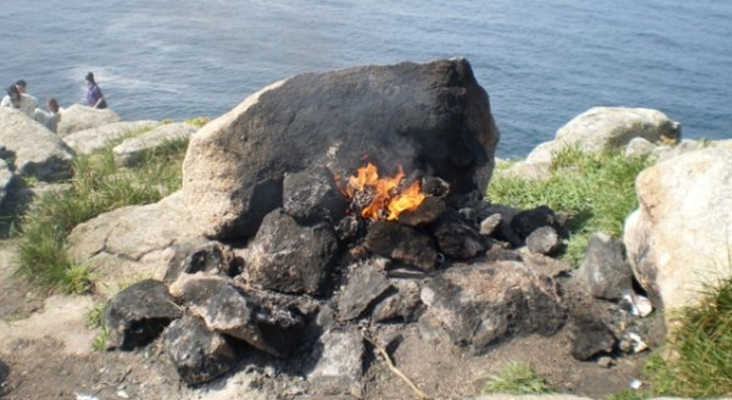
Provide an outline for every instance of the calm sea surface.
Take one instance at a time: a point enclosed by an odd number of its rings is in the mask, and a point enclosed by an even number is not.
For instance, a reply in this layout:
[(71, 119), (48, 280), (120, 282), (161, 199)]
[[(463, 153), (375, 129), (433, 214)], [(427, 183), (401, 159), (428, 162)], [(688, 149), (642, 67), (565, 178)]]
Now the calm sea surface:
[(64, 107), (84, 100), (84, 73), (93, 70), (112, 108), (125, 119), (183, 119), (202, 115), (215, 117), (231, 109), (251, 93), (272, 82), (300, 72), (329, 70), (365, 64), (387, 64), (403, 61), (423, 62), (441, 57), (464, 56), (471, 62), (479, 82), (490, 93), (493, 112), (502, 135), (498, 153), (501, 157), (526, 155), (536, 144), (552, 139), (557, 129), (578, 114), (597, 104), (657, 108), (682, 123), (684, 138), (732, 138), (732, 0), (620, 0), (599, 2), (586, 0), (496, 1), (275, 0), (259, 1), (128, 0), (121, 2), (66, 0), (3, 0), (0, 12), (3, 33), (0, 37), (0, 86), (5, 87), (21, 77), (29, 83), (29, 92), (39, 98), (56, 97)]

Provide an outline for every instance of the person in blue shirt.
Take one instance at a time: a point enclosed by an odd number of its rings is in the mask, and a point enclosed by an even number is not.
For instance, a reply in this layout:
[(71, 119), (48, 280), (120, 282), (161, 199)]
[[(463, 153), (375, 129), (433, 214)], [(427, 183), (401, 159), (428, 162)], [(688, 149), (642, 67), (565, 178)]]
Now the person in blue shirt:
[(89, 72), (85, 77), (87, 84), (88, 89), (87, 92), (87, 105), (94, 108), (101, 109), (107, 109), (107, 103), (103, 95), (101, 90), (97, 84), (94, 77), (93, 73)]

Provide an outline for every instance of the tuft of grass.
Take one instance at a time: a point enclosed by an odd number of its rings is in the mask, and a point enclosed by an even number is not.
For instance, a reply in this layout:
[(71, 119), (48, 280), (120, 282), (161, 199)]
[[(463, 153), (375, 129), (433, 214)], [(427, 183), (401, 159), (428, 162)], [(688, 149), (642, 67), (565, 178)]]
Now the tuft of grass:
[(523, 363), (513, 362), (503, 367), (500, 372), (496, 375), (491, 376), (483, 391), (485, 394), (494, 393), (502, 393), (518, 395), (533, 394), (545, 394), (554, 392), (545, 378), (537, 374), (532, 366)]
[(682, 396), (696, 398), (713, 396), (718, 397), (732, 396), (732, 277), (705, 287), (705, 294), (699, 306), (684, 308), (672, 317), (678, 327), (668, 345), (667, 351), (675, 355), (666, 359), (657, 356), (645, 366), (654, 386), (658, 393), (671, 393)]
[(187, 123), (198, 127), (202, 127), (212, 120), (211, 119), (211, 118), (203, 116), (200, 116), (195, 118), (189, 119), (185, 121)]
[(16, 234), (20, 236), (20, 253), (17, 273), (40, 285), (69, 293), (87, 292), (92, 286), (93, 277), (89, 268), (75, 264), (68, 254), (69, 245), (67, 237), (74, 227), (103, 213), (123, 206), (156, 202), (166, 195), (179, 189), (182, 181), (182, 164), (187, 146), (187, 140), (174, 140), (147, 154), (140, 165), (131, 169), (119, 168), (115, 164), (111, 146), (90, 155), (80, 155), (73, 162), (72, 190), (41, 197), (20, 219)]
[(556, 211), (568, 212), (570, 216), (569, 223), (570, 236), (563, 257), (568, 261), (575, 264), (583, 257), (590, 236), (598, 231), (619, 235), (622, 231), (625, 218), (637, 205), (634, 184), (636, 176), (649, 165), (650, 161), (643, 157), (627, 158), (619, 150), (592, 154), (584, 153), (576, 148), (568, 147), (554, 156), (550, 177), (547, 181), (525, 179), (507, 174), (496, 173), (490, 183), (487, 194), (488, 199), (495, 203), (505, 204), (517, 208), (526, 209), (546, 205)]

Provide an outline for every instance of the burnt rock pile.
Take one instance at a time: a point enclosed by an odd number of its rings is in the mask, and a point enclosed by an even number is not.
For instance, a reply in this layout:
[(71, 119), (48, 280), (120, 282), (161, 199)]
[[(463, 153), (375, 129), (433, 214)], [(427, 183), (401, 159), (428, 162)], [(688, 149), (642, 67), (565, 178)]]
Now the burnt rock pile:
[[(502, 339), (534, 333), (551, 336), (568, 325), (583, 337), (585, 327), (599, 333), (597, 338), (576, 341), (568, 352), (581, 359), (616, 350), (628, 324), (613, 330), (617, 314), (630, 315), (620, 303), (634, 301), (631, 275), (625, 276), (622, 251), (608, 257), (620, 260), (619, 272), (606, 274), (624, 285), (618, 293), (604, 293), (596, 265), (604, 265), (605, 255), (587, 265), (584, 280), (568, 278), (568, 267), (547, 257), (559, 248), (567, 219), (546, 207), (522, 211), (486, 202), (483, 197), (493, 170), (495, 147), (499, 139), (485, 90), (476, 82), (467, 59), (451, 59), (422, 64), (404, 63), (391, 66), (368, 66), (327, 73), (299, 75), (267, 87), (194, 135), (184, 165), (184, 185), (180, 195), (210, 243), (171, 263), (164, 281), (142, 281), (120, 292), (105, 309), (110, 348), (133, 349), (160, 338), (179, 375), (191, 385), (206, 382), (243, 363), (285, 359), (292, 374), (305, 377), (311, 394), (361, 393), (365, 339), (384, 326), (417, 324), (423, 338), (443, 338), (477, 355)], [(397, 195), (417, 194), (395, 212)], [(577, 294), (590, 287), (596, 288), (588, 295), (566, 296), (565, 286)], [(381, 183), (365, 183), (372, 179), (391, 183), (384, 191)]]

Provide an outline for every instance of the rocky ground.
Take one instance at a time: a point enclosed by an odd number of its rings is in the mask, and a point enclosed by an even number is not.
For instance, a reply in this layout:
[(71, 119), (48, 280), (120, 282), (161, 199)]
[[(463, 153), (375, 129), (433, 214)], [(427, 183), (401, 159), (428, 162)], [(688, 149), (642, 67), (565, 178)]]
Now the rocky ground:
[[(22, 280), (13, 276), (13, 258), (17, 245), (12, 239), (0, 242), (0, 379), (0, 399), (202, 399), (209, 400), (234, 398), (251, 399), (288, 399), (303, 398), (302, 379), (287, 373), (287, 366), (272, 360), (247, 360), (239, 370), (204, 387), (192, 388), (182, 383), (161, 347), (155, 344), (137, 352), (101, 352), (93, 350), (92, 343), (98, 331), (86, 328), (87, 313), (95, 306), (96, 299), (90, 296), (65, 296), (42, 293)], [(625, 356), (610, 368), (601, 367), (595, 362), (580, 362), (569, 356), (567, 332), (562, 331), (552, 337), (532, 336), (517, 338), (495, 346), (484, 355), (473, 356), (449, 346), (436, 346), (420, 339), (416, 327), (412, 325), (389, 328), (373, 333), (377, 340), (399, 337), (395, 350), (389, 347), (397, 367), (426, 393), (435, 398), (458, 398), (479, 394), (490, 375), (496, 373), (508, 362), (518, 361), (532, 364), (558, 391), (595, 398), (628, 388), (630, 381), (639, 377), (640, 368), (647, 355)], [(390, 370), (375, 350), (367, 363), (365, 386), (362, 393), (364, 399), (404, 399), (414, 396), (410, 388)]]

